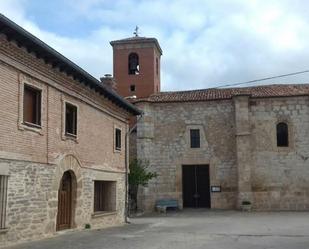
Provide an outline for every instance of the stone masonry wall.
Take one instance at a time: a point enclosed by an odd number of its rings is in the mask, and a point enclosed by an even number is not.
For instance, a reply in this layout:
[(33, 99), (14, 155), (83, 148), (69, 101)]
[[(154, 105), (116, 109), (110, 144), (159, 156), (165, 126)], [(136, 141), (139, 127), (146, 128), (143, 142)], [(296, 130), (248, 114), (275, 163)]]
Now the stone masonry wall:
[[(152, 181), (147, 188), (141, 188), (139, 195), (139, 200), (138, 207), (149, 212), (154, 209), (156, 199), (163, 198), (175, 198), (179, 200), (179, 204), (182, 205), (182, 165), (203, 165), (208, 164), (210, 168), (210, 185), (220, 185), (222, 189), (222, 193), (211, 193), (211, 208), (235, 208), (237, 196), (237, 176), (235, 144), (234, 108), (231, 101), (227, 101), (213, 102), (171, 103), (152, 104), (146, 103), (139, 103), (138, 107), (144, 111), (144, 116), (137, 128), (137, 154), (139, 159), (149, 160), (150, 164), (150, 169), (158, 173), (158, 177)], [(191, 128), (199, 128), (201, 133), (201, 148), (190, 149), (189, 134)]]
[[(182, 206), (182, 178), (181, 165), (210, 164), (210, 185), (219, 185), (223, 188), (221, 193), (211, 193), (211, 208), (219, 208), (228, 209), (240, 208), (242, 201), (252, 201), (252, 208), (256, 210), (309, 210), (309, 98), (305, 96), (293, 97), (252, 99), (248, 96), (234, 96), (232, 100), (199, 102), (165, 103), (151, 103), (141, 102), (137, 104), (145, 113), (144, 118), (139, 122), (137, 132), (137, 152), (138, 158), (150, 161), (151, 170), (156, 171), (159, 176), (150, 183), (148, 187), (142, 188), (139, 194), (139, 207), (147, 211), (153, 210), (156, 199), (169, 197), (178, 199)], [(280, 122), (286, 122), (289, 127), (289, 147), (277, 147), (276, 132), (276, 125)], [(201, 132), (201, 149), (190, 149), (189, 132), (190, 128), (199, 128)]]
[[(260, 210), (309, 210), (309, 115), (309, 101), (308, 97), (291, 97), (289, 98), (257, 99), (250, 101), (250, 113), (252, 136), (253, 152), (252, 185), (254, 208)], [(288, 123), (289, 129), (289, 148), (277, 147), (276, 140), (276, 124), (283, 121)]]
[[(8, 228), (6, 233), (0, 233), (0, 247), (31, 240), (40, 239), (52, 236), (56, 234), (56, 221), (58, 205), (58, 190), (61, 177), (66, 170), (71, 170), (77, 181), (77, 187), (76, 196), (75, 211), (72, 216), (73, 220), (73, 228), (78, 229), (84, 229), (86, 224), (90, 224), (92, 228), (107, 227), (113, 225), (122, 223), (124, 219), (124, 174), (120, 174), (101, 172), (97, 172), (81, 167), (77, 162), (73, 165), (67, 162), (74, 161), (74, 157), (68, 157), (58, 165), (50, 165), (34, 163), (22, 161), (4, 160), (0, 160), (0, 166), (8, 166), (10, 175), (8, 185), (8, 193), (7, 216), (6, 223)], [(100, 215), (94, 215), (93, 211), (94, 189), (94, 180), (111, 180), (116, 181), (116, 211)]]

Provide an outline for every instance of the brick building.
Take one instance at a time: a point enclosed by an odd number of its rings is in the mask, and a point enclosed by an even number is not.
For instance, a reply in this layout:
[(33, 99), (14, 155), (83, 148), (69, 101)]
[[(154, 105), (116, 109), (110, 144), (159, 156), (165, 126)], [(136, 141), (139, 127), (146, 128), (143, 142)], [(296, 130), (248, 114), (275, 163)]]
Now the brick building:
[(160, 59), (162, 54), (162, 50), (156, 38), (149, 38), (136, 36), (134, 37), (110, 42), (113, 48), (113, 72), (114, 78), (117, 84), (117, 91), (120, 95), (125, 97), (134, 95), (138, 98), (146, 97), (153, 93), (160, 92), (161, 87), (160, 78)]
[[(160, 81), (160, 67), (155, 67), (153, 63), (162, 53), (157, 40), (153, 38), (133, 37), (111, 43), (114, 50), (114, 75), (117, 80), (119, 92), (122, 96), (137, 95), (136, 106), (144, 112), (143, 117), (139, 120), (136, 133), (132, 134), (130, 138), (131, 156), (149, 161), (151, 170), (158, 173), (158, 177), (150, 182), (147, 188), (140, 188), (138, 207), (146, 211), (153, 211), (157, 199), (168, 198), (177, 199), (180, 207), (202, 207), (222, 209), (239, 209), (243, 203), (250, 203), (254, 210), (309, 210), (309, 168), (308, 164), (309, 152), (309, 85), (274, 85), (244, 88), (218, 89), (172, 92), (161, 92), (156, 83)], [(130, 54), (139, 59), (139, 63), (133, 63), (133, 77), (130, 71)], [(133, 82), (138, 82), (138, 86), (132, 91), (131, 86)], [(146, 42), (148, 54), (143, 50)]]
[(125, 193), (125, 166), (126, 152), (125, 135), (128, 129), (128, 121), (132, 115), (140, 114), (138, 109), (126, 101), (109, 88), (53, 49), (2, 15), (0, 19), (0, 175), (0, 247), (18, 242), (51, 236), (60, 230), (71, 228), (82, 229), (86, 227), (104, 227), (122, 223), (124, 219)]

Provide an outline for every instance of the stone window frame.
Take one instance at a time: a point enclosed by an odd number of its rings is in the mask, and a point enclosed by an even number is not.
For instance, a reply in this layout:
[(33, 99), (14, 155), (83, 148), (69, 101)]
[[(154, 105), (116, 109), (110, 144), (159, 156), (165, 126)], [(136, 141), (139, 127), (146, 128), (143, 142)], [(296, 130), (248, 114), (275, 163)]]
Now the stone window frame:
[[(293, 150), (294, 146), (293, 125), (289, 118), (279, 117), (281, 118), (278, 118), (274, 125), (274, 140), (273, 142), (275, 147), (278, 152), (288, 152)], [(288, 146), (277, 146), (277, 125), (280, 123), (286, 123), (288, 127)]]
[[(62, 119), (61, 124), (62, 122), (61, 133), (61, 137), (63, 141), (65, 141), (70, 140), (76, 142), (74, 143), (79, 143), (79, 133), (80, 121), (80, 117), (79, 113), (80, 113), (79, 109), (79, 105), (75, 102), (67, 98), (66, 96), (62, 95), (61, 99), (62, 103)], [(76, 136), (73, 136), (66, 134), (66, 129), (65, 131), (66, 125), (66, 104), (69, 104), (75, 106), (77, 109), (77, 119), (76, 132)]]
[[(103, 213), (108, 213), (115, 212), (116, 210), (116, 204), (117, 200), (116, 196), (117, 182), (112, 180), (95, 180), (93, 181), (94, 185), (94, 208), (93, 210), (94, 214)], [(106, 209), (106, 205), (102, 205), (105, 206), (105, 209), (100, 210), (96, 210), (96, 204), (95, 206), (96, 200), (96, 183), (100, 183), (103, 187), (103, 193), (101, 193), (100, 197), (103, 198), (103, 201), (112, 202), (111, 207), (110, 207)], [(106, 185), (110, 185), (107, 187), (111, 189), (106, 190)], [(110, 191), (112, 192), (110, 193), (106, 193), (107, 190)], [(107, 198), (108, 198), (108, 200), (104, 199)], [(108, 195), (111, 194), (111, 196)]]
[[(43, 86), (43, 84), (36, 81), (31, 78), (21, 74), (19, 78), (19, 95), (18, 116), (18, 129), (22, 131), (26, 130), (35, 132), (43, 136), (45, 131), (44, 118), (43, 120), (44, 114), (44, 100), (47, 95)], [(36, 126), (28, 125), (24, 123), (24, 91), (25, 85), (26, 85), (41, 92), (41, 124), (40, 126)]]
[[(114, 124), (113, 129), (113, 151), (114, 153), (118, 153), (122, 154), (124, 150), (123, 147), (125, 140), (124, 142), (123, 135), (123, 130), (121, 126), (116, 124)], [(120, 149), (116, 149), (116, 129), (119, 129), (121, 132), (121, 147)]]
[[(186, 145), (187, 149), (194, 151), (198, 150), (202, 150), (208, 147), (208, 143), (206, 135), (205, 128), (203, 124), (189, 124), (187, 125), (186, 126), (186, 135), (185, 137), (186, 141)], [(199, 129), (200, 131), (200, 147), (198, 148), (191, 148), (191, 143), (190, 130), (192, 129)]]
[[(201, 130), (199, 129), (190, 129), (190, 148), (193, 149), (197, 149), (201, 147)], [(193, 134), (197, 132), (198, 133), (198, 136), (196, 136), (197, 134)]]
[(3, 168), (5, 169), (0, 170), (0, 233), (4, 233), (8, 231), (8, 228), (6, 222), (7, 215), (8, 197), (8, 187), (9, 179), (8, 168)]
[[(92, 180), (93, 184), (93, 188), (92, 207), (92, 213), (91, 217), (94, 218), (98, 218), (103, 216), (116, 215), (118, 212), (118, 189), (119, 183), (117, 178), (107, 176), (103, 173), (105, 176), (101, 175), (102, 173), (103, 172), (100, 172), (96, 175), (95, 179)], [(95, 192), (95, 182), (98, 181), (112, 182), (115, 184), (114, 187), (115, 188), (114, 201), (115, 201), (113, 210), (111, 211), (94, 211), (95, 207), (94, 208)]]

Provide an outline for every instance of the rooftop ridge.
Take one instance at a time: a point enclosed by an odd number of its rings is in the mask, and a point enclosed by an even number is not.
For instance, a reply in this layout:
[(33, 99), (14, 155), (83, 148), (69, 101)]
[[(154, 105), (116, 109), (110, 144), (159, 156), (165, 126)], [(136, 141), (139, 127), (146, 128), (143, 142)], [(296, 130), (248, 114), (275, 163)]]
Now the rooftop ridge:
[(156, 93), (151, 95), (147, 98), (138, 99), (134, 102), (178, 102), (201, 101), (215, 100), (232, 99), (234, 96), (246, 94), (256, 98), (279, 97), (288, 97), (309, 95), (309, 86), (308, 82), (303, 84), (275, 84), (255, 86), (246, 87), (224, 88), (214, 88), (202, 89), (179, 91), (171, 91)]
[(273, 83), (275, 84), (269, 84), (252, 86), (240, 87), (226, 87), (222, 88), (218, 87), (204, 88), (195, 89), (187, 90), (167, 91), (162, 91), (155, 94), (159, 94), (164, 93), (162, 94), (169, 93), (180, 93), (191, 92), (195, 92), (211, 90), (221, 90), (240, 89), (248, 89), (262, 87), (282, 86), (296, 86), (309, 85), (309, 83), (286, 83), (288, 84), (282, 83), (277, 83), (279, 84)]

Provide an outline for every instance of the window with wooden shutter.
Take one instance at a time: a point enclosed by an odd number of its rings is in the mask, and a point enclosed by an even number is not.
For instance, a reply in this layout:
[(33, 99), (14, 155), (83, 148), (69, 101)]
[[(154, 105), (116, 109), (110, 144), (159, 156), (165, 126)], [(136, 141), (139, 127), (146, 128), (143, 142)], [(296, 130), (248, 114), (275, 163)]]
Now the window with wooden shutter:
[(94, 212), (104, 212), (104, 211), (108, 212), (115, 211), (116, 209), (116, 182), (114, 181), (94, 181)]
[(32, 87), (25, 84), (24, 87), (24, 92), (23, 113), (23, 123), (31, 126), (41, 126), (41, 90)]
[(65, 109), (65, 134), (69, 136), (73, 136), (76, 137), (77, 135), (77, 107), (71, 104), (67, 103), (66, 102)]
[(200, 148), (200, 130), (198, 129), (190, 129), (190, 144), (191, 148)]
[(5, 229), (6, 227), (6, 215), (7, 197), (7, 192), (8, 180), (8, 176), (6, 176), (0, 175), (0, 229)]

